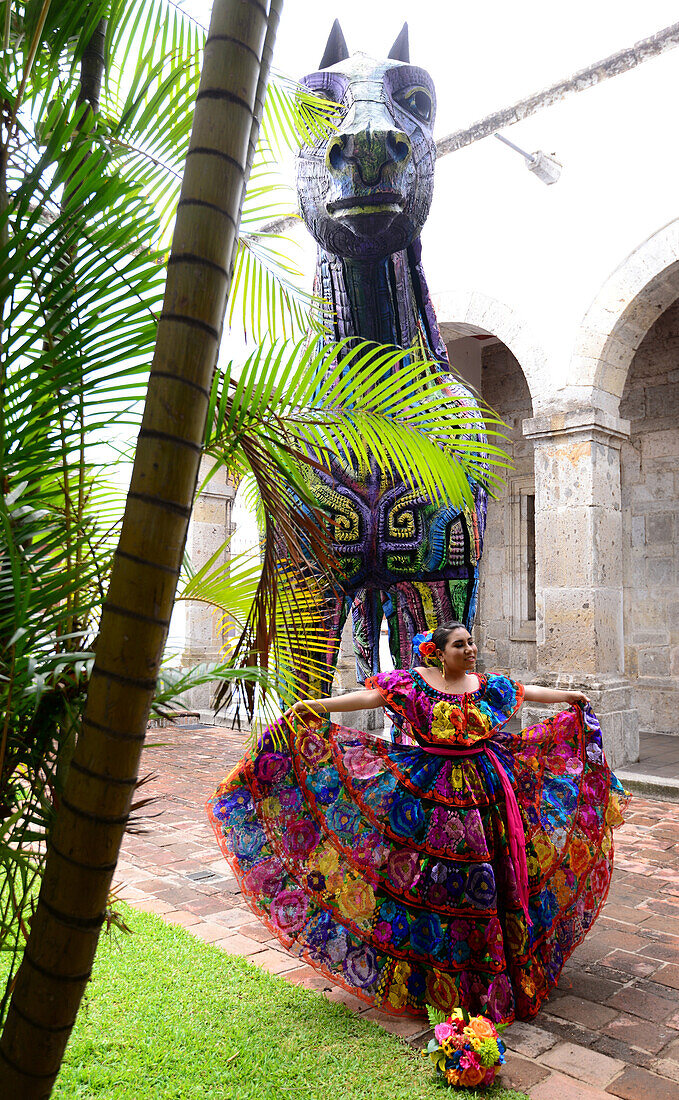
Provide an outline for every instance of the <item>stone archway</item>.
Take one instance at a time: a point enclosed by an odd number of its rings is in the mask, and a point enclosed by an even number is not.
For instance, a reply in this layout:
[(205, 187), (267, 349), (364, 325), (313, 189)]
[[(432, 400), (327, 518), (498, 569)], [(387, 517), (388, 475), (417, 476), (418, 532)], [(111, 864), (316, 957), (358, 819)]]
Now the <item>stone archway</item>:
[(523, 437), (523, 421), (533, 417), (532, 387), (536, 386), (546, 356), (530, 337), (528, 327), (508, 306), (476, 293), (456, 292), (435, 298), (439, 324), (453, 367), (463, 380), (470, 383), (507, 424), (505, 444), (514, 467), (508, 471), (505, 487), (497, 499), (489, 499), (487, 524), (480, 570), (479, 600), (475, 626), (481, 668), (510, 673), (520, 680), (534, 680), (536, 665), (535, 478), (532, 444)]
[(606, 282), (584, 316), (572, 354), (569, 375), (578, 387), (591, 385), (593, 405), (610, 413), (617, 414), (631, 362), (645, 335), (659, 317), (679, 296), (679, 218), (660, 229), (630, 254), (618, 267)]
[(519, 364), (527, 385), (532, 408), (537, 409), (546, 384), (548, 354), (535, 338), (527, 321), (516, 311), (501, 301), (475, 291), (462, 289), (433, 295), (434, 308), (445, 343), (452, 338), (475, 335), (492, 335), (506, 346)]

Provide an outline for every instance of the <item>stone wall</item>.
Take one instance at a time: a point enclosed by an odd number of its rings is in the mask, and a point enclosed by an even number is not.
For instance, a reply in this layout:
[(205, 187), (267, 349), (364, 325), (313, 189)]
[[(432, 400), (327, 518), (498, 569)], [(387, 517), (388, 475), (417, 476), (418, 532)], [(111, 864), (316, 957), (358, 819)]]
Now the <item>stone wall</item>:
[(679, 299), (658, 318), (640, 345), (630, 367), (620, 406), (620, 416), (631, 421), (630, 443), (623, 443), (621, 458), (622, 498), (624, 531), (623, 554), (625, 642), (625, 670), (634, 687), (634, 703), (639, 712), (641, 730), (679, 734)]
[[(508, 445), (515, 469), (509, 471), (505, 486), (496, 500), (489, 499), (487, 528), (480, 571), (479, 600), (475, 631), (479, 647), (479, 668), (510, 673), (521, 681), (536, 668), (534, 611), (527, 591), (528, 579), (526, 568), (531, 546), (528, 528), (531, 522), (529, 498), (534, 496), (533, 445), (522, 436), (522, 421), (533, 415), (530, 393), (519, 363), (504, 344), (496, 342), (482, 345), (481, 396), (507, 423)], [(454, 361), (454, 344), (449, 350)]]

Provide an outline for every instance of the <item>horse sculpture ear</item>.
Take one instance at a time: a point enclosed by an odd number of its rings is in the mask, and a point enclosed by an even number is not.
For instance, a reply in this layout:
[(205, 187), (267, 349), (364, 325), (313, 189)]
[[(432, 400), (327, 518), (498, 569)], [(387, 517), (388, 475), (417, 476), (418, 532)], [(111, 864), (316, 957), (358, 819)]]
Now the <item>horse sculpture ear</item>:
[(408, 63), (410, 62), (408, 27), (407, 21), (403, 26), (388, 55), (388, 58)]
[(319, 69), (329, 68), (339, 62), (345, 60), (349, 57), (349, 53), (343, 33), (338, 20), (336, 18), (332, 26), (323, 56), (319, 65)]

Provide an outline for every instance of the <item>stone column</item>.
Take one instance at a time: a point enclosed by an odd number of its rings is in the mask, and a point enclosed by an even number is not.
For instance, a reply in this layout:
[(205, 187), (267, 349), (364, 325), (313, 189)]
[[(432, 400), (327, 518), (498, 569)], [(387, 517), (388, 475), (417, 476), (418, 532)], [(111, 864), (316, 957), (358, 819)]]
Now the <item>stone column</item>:
[[(188, 552), (195, 569), (201, 568), (220, 547), (225, 547), (221, 561), (228, 561), (230, 548), (225, 544), (232, 531), (231, 511), (235, 494), (234, 486), (228, 481), (223, 466), (209, 482), (205, 491), (198, 496), (195, 502), (187, 543)], [(185, 647), (182, 657), (182, 667), (193, 666), (199, 663), (218, 661), (220, 657), (220, 641), (217, 628), (221, 614), (204, 603), (188, 601), (186, 605), (186, 630)], [(201, 710), (210, 709), (213, 689), (210, 685), (204, 685), (189, 692), (191, 708)], [(215, 461), (207, 456), (202, 459), (198, 483), (203, 481)]]
[[(538, 682), (553, 686), (582, 688), (589, 696), (601, 722), (607, 756), (613, 767), (638, 759), (638, 718), (631, 701), (631, 686), (624, 673), (622, 530), (620, 479), (620, 445), (629, 434), (629, 423), (597, 408), (524, 419), (523, 434), (534, 442), (536, 497), (536, 629)], [(524, 709), (524, 725), (535, 718)]]

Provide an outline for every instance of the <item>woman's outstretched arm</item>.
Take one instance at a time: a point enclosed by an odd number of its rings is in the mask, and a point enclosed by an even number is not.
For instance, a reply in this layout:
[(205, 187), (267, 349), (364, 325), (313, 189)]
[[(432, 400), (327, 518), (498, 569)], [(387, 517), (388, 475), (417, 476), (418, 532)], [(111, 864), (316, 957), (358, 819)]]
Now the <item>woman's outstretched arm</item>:
[(306, 699), (298, 701), (284, 713), (283, 717), (289, 720), (293, 717), (302, 717), (306, 714), (318, 715), (333, 712), (349, 712), (376, 708), (383, 705), (381, 694), (376, 688), (347, 693), (336, 697), (330, 697), (318, 699)]
[(583, 692), (579, 691), (553, 689), (536, 685), (525, 685), (524, 690), (524, 699), (529, 702), (546, 703), (544, 704), (561, 702), (572, 703), (589, 703), (589, 699)]

